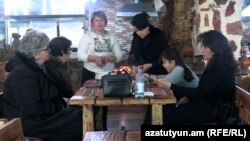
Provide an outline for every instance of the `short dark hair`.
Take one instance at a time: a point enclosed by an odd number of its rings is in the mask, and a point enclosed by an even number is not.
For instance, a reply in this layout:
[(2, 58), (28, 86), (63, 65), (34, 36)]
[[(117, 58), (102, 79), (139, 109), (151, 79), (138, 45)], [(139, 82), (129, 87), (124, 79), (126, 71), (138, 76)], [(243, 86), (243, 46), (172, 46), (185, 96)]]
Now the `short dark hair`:
[(102, 11), (96, 11), (92, 13), (91, 18), (91, 25), (92, 25), (95, 17), (100, 17), (104, 19), (105, 23), (106, 26), (107, 24), (108, 20), (107, 22), (107, 17), (105, 13)]
[(51, 50), (50, 54), (53, 56), (57, 57), (58, 56), (62, 56), (62, 51), (66, 54), (68, 54), (68, 51), (72, 43), (71, 40), (70, 40), (65, 37), (56, 37), (52, 39), (49, 44), (49, 47)]
[(131, 22), (132, 26), (136, 27), (138, 30), (141, 30), (147, 27), (148, 25), (149, 27), (149, 20), (148, 22), (149, 15), (145, 12), (141, 12), (143, 13), (138, 14), (133, 17)]

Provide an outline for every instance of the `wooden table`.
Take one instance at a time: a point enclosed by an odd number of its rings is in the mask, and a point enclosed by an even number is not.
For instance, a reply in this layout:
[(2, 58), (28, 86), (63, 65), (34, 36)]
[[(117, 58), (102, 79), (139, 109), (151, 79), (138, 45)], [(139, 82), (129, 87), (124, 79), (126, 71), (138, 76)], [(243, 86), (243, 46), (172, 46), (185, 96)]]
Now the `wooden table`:
[(141, 139), (141, 132), (139, 131), (97, 131), (93, 132), (87, 132), (83, 140), (84, 141), (140, 141)]
[(173, 95), (171, 90), (164, 90), (160, 88), (159, 88), (155, 85), (146, 85), (145, 91), (150, 91), (156, 94), (152, 97), (146, 97), (138, 99), (133, 97), (117, 98), (105, 98), (103, 97), (102, 88), (98, 87), (93, 87), (85, 86), (81, 87), (69, 101), (70, 106), (71, 105), (75, 105), (82, 106), (83, 112), (83, 136), (85, 135), (87, 131), (94, 131), (93, 105), (94, 106), (102, 106), (123, 105), (152, 105), (152, 124), (155, 125), (162, 125), (163, 121), (162, 106), (166, 104), (172, 104), (176, 103), (176, 99)]

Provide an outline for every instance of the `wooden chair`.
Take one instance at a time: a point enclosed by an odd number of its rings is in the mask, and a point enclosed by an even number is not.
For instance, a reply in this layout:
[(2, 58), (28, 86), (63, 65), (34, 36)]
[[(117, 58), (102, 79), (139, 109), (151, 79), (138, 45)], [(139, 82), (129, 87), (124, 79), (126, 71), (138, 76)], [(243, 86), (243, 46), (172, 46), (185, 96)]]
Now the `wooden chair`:
[(246, 77), (248, 76), (244, 77), (239, 77), (238, 79), (240, 87), (241, 87), (247, 91), (249, 92), (250, 90), (250, 77)]
[(241, 87), (240, 86), (236, 86), (236, 97), (235, 101), (236, 105), (239, 109), (239, 114), (241, 121), (242, 119), (243, 124), (250, 124), (250, 93)]
[[(8, 119), (3, 118), (1, 119), (0, 120), (0, 141), (43, 141), (42, 139), (31, 137), (26, 137), (24, 136), (20, 118), (16, 118), (10, 121), (6, 120)], [(18, 138), (13, 138), (16, 137)], [(10, 131), (12, 132), (9, 132)]]
[(141, 141), (141, 131), (129, 131), (127, 132), (126, 141)]
[(17, 118), (13, 119), (4, 124), (5, 125), (0, 126), (0, 141), (24, 141), (25, 139), (23, 132), (21, 121), (21, 119), (20, 118)]

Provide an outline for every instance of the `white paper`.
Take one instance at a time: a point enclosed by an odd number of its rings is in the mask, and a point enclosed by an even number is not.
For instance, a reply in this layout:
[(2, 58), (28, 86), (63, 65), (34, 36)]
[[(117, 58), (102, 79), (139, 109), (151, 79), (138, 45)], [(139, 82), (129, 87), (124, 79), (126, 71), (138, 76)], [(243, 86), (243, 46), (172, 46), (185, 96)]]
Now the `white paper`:
[(149, 91), (145, 91), (147, 92), (144, 92), (144, 96), (154, 96), (154, 93)]
[(74, 96), (70, 98), (71, 100), (78, 99), (83, 99), (83, 97), (81, 96)]

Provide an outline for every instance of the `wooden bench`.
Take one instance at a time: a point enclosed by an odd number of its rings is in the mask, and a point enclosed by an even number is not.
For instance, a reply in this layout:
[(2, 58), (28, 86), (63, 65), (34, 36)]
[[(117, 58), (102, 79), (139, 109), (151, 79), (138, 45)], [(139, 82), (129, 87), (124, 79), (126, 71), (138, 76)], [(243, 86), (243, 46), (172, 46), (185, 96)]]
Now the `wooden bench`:
[(9, 121), (1, 126), (0, 127), (0, 141), (23, 141), (25, 140), (22, 127), (21, 120), (20, 118), (16, 118), (14, 119), (13, 119)]
[(141, 132), (139, 131), (94, 131), (90, 132), (87, 132), (83, 140), (84, 141), (140, 141), (141, 139)]
[[(28, 137), (24, 136), (25, 141), (43, 141), (43, 140), (38, 138), (32, 137)], [(0, 120), (0, 127), (10, 122), (9, 120), (8, 122), (8, 119), (2, 118)], [(15, 119), (11, 120), (12, 123), (13, 121), (14, 120), (19, 120), (20, 119), (21, 122), (21, 119), (19, 118), (15, 118)], [(19, 125), (19, 123), (17, 123), (17, 127), (15, 128), (20, 128)], [(12, 140), (15, 141), (19, 141), (19, 139), (17, 140)], [(2, 141), (1, 138), (0, 136), (0, 141)], [(12, 130), (15, 131), (17, 130)], [(21, 127), (22, 129), (22, 126)], [(19, 132), (19, 129), (18, 130)], [(23, 130), (22, 131), (23, 133)]]

